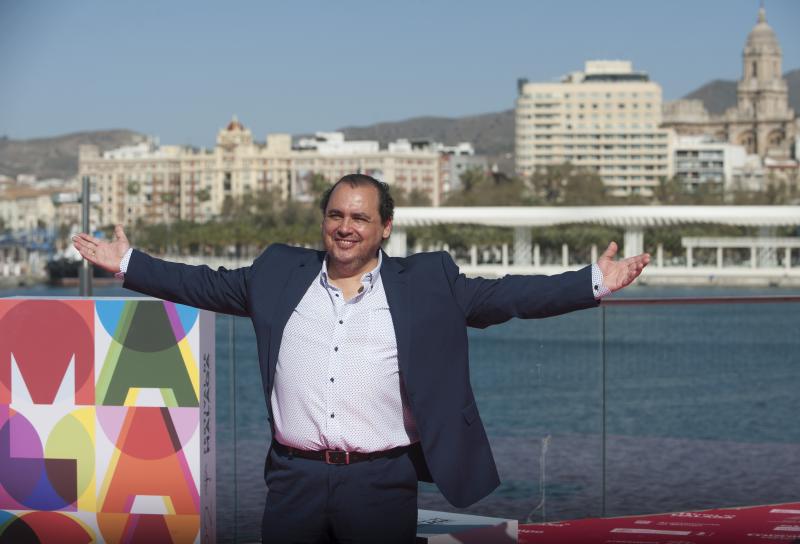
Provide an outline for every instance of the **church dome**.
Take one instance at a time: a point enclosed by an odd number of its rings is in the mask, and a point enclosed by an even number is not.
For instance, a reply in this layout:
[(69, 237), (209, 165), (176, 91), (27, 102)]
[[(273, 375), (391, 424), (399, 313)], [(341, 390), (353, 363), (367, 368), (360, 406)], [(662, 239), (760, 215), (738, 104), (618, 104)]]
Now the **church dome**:
[(780, 53), (780, 48), (779, 43), (774, 31), (766, 21), (766, 15), (765, 10), (762, 6), (759, 10), (757, 23), (748, 35), (744, 51), (745, 55), (767, 52), (771, 52)]
[(226, 128), (227, 131), (244, 131), (244, 126), (239, 122), (238, 118), (235, 114), (232, 119), (228, 124)]

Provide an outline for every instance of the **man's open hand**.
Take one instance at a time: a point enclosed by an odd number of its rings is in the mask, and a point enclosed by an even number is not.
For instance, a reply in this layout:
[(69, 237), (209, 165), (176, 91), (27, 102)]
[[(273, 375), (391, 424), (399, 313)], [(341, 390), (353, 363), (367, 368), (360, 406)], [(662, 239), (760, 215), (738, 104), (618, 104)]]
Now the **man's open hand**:
[(640, 274), (644, 268), (650, 261), (650, 255), (646, 253), (620, 260), (613, 260), (619, 248), (616, 243), (612, 241), (597, 262), (597, 265), (603, 274), (603, 281), (606, 287), (612, 291), (616, 291), (625, 287), (634, 281)]
[(130, 245), (121, 226), (117, 225), (114, 231), (114, 240), (110, 241), (106, 241), (95, 238), (85, 233), (81, 233), (77, 234), (72, 237), (73, 244), (75, 248), (82, 256), (92, 264), (116, 274), (121, 271), (119, 267), (122, 258), (130, 247)]

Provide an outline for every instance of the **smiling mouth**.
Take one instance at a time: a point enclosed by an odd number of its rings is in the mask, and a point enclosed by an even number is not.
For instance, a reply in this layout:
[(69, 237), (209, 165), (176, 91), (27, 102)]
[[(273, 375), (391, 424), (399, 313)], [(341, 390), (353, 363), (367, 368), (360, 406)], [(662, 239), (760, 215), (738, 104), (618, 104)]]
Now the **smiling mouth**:
[(335, 241), (336, 245), (342, 248), (350, 248), (354, 246), (357, 242), (356, 240), (346, 239), (335, 239)]

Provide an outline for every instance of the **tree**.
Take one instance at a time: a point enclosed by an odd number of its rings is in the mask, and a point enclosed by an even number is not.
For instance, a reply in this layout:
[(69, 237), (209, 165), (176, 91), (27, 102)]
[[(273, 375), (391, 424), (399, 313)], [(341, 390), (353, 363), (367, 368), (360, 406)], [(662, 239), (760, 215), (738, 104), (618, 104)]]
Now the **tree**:
[(594, 171), (574, 166), (570, 162), (558, 165), (549, 165), (537, 170), (529, 179), (536, 194), (542, 202), (548, 205), (598, 205), (609, 204), (606, 189), (600, 176)]
[(393, 198), (396, 206), (415, 206), (424, 207), (431, 206), (432, 204), (431, 200), (427, 193), (419, 189), (415, 188), (410, 191), (397, 190), (393, 192)]
[(325, 191), (333, 185), (321, 173), (314, 173), (311, 177), (309, 185), (309, 191), (314, 202), (318, 202)]
[(448, 196), (443, 204), (447, 206), (521, 206), (534, 204), (535, 200), (527, 184), (520, 177), (509, 177), (502, 173), (488, 174), (479, 169), (469, 169), (460, 176), (461, 184), (461, 189), (453, 192)]
[(666, 205), (716, 205), (725, 203), (725, 195), (721, 185), (713, 183), (699, 183), (695, 189), (689, 184), (677, 177), (669, 178), (661, 177), (658, 186), (655, 190), (655, 200), (657, 204)]
[(778, 180), (771, 174), (765, 191), (738, 191), (733, 194), (733, 203), (741, 205), (782, 205), (789, 204), (797, 200), (798, 194), (798, 190), (797, 186), (784, 180)]

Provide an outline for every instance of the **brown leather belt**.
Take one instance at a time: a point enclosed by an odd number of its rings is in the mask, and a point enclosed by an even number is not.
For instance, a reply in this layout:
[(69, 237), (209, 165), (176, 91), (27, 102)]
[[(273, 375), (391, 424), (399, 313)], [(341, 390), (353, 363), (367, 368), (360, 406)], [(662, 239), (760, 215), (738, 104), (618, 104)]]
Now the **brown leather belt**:
[(343, 465), (385, 457), (397, 457), (409, 451), (414, 445), (396, 447), (388, 450), (367, 453), (361, 452), (351, 452), (339, 450), (327, 450), (311, 451), (298, 449), (281, 444), (274, 440), (272, 442), (272, 448), (279, 453), (287, 456), (322, 461), (328, 464), (339, 465)]

